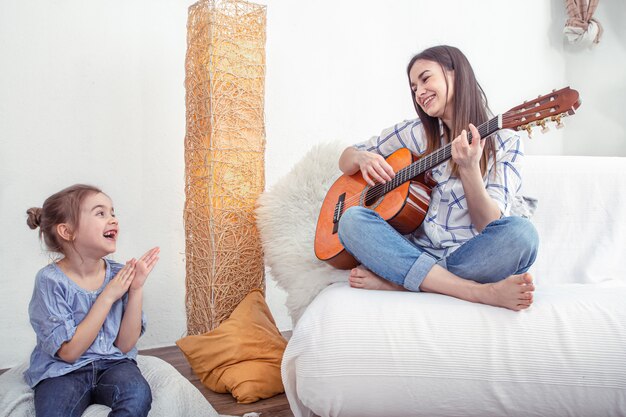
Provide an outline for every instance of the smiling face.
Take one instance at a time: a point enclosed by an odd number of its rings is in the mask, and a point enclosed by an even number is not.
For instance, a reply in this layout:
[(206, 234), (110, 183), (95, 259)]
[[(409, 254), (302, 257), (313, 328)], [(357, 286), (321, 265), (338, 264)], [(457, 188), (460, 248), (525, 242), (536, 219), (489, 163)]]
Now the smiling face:
[(116, 219), (111, 199), (106, 195), (102, 193), (93, 193), (84, 198), (81, 204), (78, 228), (74, 236), (73, 244), (76, 251), (83, 256), (98, 258), (108, 255), (115, 252), (119, 228), (118, 220)]
[(427, 115), (442, 119), (445, 124), (450, 127), (452, 123), (454, 90), (453, 85), (454, 71), (444, 70), (442, 66), (438, 63), (433, 61), (419, 59), (414, 63), (409, 72), (409, 77), (412, 89), (414, 93), (414, 100)]

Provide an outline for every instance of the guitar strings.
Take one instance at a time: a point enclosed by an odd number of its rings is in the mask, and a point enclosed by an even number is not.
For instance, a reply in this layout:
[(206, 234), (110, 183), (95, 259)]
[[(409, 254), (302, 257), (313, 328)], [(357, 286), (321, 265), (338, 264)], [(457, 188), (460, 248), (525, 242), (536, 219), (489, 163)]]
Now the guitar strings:
[(377, 183), (373, 186), (367, 186), (369, 187), (365, 193), (356, 194), (344, 201), (343, 212), (348, 208), (356, 205), (360, 205), (362, 199), (375, 200), (424, 172), (448, 159), (451, 155), (451, 144), (446, 144), (445, 146), (399, 170), (394, 178), (390, 181), (386, 183)]
[[(370, 186), (365, 193), (361, 192), (350, 197), (343, 202), (341, 214), (349, 208), (357, 205), (361, 205), (361, 200), (376, 200), (380, 197), (395, 189), (431, 168), (443, 162), (451, 157), (451, 142), (428, 155), (414, 162), (398, 171), (393, 179), (386, 183), (377, 182), (375, 186)], [(495, 132), (498, 128), (498, 117), (496, 116), (478, 127), (480, 136), (487, 136)], [(468, 131), (468, 139), (471, 144), (472, 135)], [(387, 191), (385, 187), (391, 183), (390, 187)], [(402, 180), (397, 179), (402, 178)]]
[(362, 199), (367, 201), (376, 200), (380, 197), (395, 189), (431, 168), (447, 160), (451, 155), (451, 144), (448, 144), (443, 147), (403, 168), (397, 172), (395, 177), (390, 181), (386, 183), (377, 183), (373, 186), (368, 185), (367, 192), (356, 194), (344, 201), (342, 212), (353, 206), (360, 205)]

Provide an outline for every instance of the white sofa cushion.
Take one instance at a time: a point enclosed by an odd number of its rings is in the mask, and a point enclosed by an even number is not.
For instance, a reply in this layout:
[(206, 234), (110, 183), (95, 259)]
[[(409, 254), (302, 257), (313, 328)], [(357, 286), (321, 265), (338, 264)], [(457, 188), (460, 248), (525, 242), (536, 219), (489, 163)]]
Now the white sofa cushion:
[(523, 192), (538, 199), (538, 206), (532, 220), (539, 232), (540, 246), (537, 260), (531, 270), (538, 284), (569, 283), (596, 283), (616, 279), (626, 283), (626, 263), (623, 257), (626, 247), (626, 157), (527, 156), (525, 162)]
[(520, 313), (435, 294), (385, 291), (367, 291), (351, 288), (344, 283), (335, 284), (322, 291), (310, 305), (296, 326), (283, 358), (283, 382), (295, 417), (328, 416), (390, 417), (425, 416), (620, 416), (626, 414), (626, 285), (614, 282), (599, 284), (564, 284), (541, 287), (531, 308)]

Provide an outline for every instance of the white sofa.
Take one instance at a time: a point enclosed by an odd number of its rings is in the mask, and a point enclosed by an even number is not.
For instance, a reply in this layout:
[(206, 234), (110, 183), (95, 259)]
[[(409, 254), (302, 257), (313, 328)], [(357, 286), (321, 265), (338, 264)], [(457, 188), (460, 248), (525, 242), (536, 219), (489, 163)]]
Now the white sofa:
[(533, 307), (520, 313), (435, 294), (357, 290), (347, 286), (347, 272), (333, 269), (316, 260), (313, 251), (313, 238), (318, 209), (327, 189), (339, 173), (335, 164), (343, 146), (335, 143), (316, 146), (289, 174), (261, 197), (256, 215), (271, 276), (287, 291), (287, 305), (295, 324), (282, 364), (283, 383), (295, 417), (310, 416), (401, 417), (415, 416), (626, 416), (626, 158), (537, 156), (526, 156), (524, 194), (538, 199), (538, 207), (532, 219), (541, 237), (538, 259), (531, 270), (537, 286)]

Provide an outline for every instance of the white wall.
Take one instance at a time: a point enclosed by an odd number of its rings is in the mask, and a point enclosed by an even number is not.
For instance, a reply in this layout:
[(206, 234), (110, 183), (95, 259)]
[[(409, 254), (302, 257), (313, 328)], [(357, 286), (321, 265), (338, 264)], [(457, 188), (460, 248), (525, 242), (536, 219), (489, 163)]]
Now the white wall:
[[(66, 185), (82, 181), (99, 185), (113, 198), (123, 228), (116, 259), (123, 260), (140, 254), (153, 245), (162, 246), (161, 261), (147, 283), (145, 309), (151, 324), (139, 348), (170, 345), (185, 333), (184, 284), (184, 230), (182, 221), (184, 174), (183, 138), (185, 133), (184, 72), (187, 8), (192, 2), (179, 0), (91, 1), (0, 0), (0, 216), (3, 235), (0, 247), (0, 369), (27, 359), (35, 339), (28, 322), (27, 308), (36, 271), (49, 261), (34, 232), (25, 226), (25, 210)], [(501, 112), (525, 100), (569, 84), (580, 91), (584, 104), (565, 130), (538, 135), (528, 147), (528, 153), (626, 155), (625, 124), (622, 100), (626, 95), (626, 34), (622, 23), (626, 17), (626, 5), (620, 0), (603, 0), (596, 14), (606, 30), (601, 43), (593, 49), (576, 50), (563, 44), (561, 32), (565, 17), (563, 2), (441, 1), (406, 0), (383, 3), (379, 1), (314, 1), (267, 0), (268, 10), (267, 45), (266, 118), (267, 135), (266, 174), (268, 188), (284, 175), (313, 143), (339, 138), (349, 143), (369, 137), (389, 125), (414, 115), (406, 84), (405, 67), (412, 54), (437, 43), (457, 45), (468, 55), (496, 113)], [(269, 280), (267, 299), (281, 330), (291, 328), (284, 306), (284, 296)]]
[(184, 282), (184, 235), (182, 221), (184, 197), (184, 164), (183, 141), (185, 130), (184, 79), (187, 2), (147, 1), (52, 1), (38, 0), (30, 2), (0, 0), (0, 215), (4, 237), (0, 243), (0, 368), (12, 365), (28, 357), (35, 341), (27, 314), (35, 273), (48, 262), (48, 254), (43, 251), (35, 233), (25, 225), (25, 209), (40, 205), (46, 197), (71, 183), (84, 182), (98, 185), (112, 197), (121, 223), (120, 243), (115, 258), (122, 261), (141, 254), (154, 245), (161, 246), (162, 259), (146, 285), (145, 309), (149, 320), (147, 332), (140, 342), (141, 348), (171, 344), (185, 333)]

